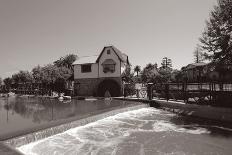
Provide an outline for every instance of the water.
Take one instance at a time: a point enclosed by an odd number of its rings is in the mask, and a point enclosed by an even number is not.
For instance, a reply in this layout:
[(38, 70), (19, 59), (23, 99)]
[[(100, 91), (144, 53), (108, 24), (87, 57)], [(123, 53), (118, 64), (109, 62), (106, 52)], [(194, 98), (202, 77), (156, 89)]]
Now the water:
[(53, 155), (51, 154), (60, 155), (83, 155), (126, 155), (152, 155), (156, 154), (160, 155), (167, 154), (177, 155), (194, 154), (208, 154), (212, 155), (220, 154), (227, 155), (231, 154), (232, 134), (232, 128), (228, 127), (224, 125), (202, 120), (179, 116), (169, 112), (152, 108), (142, 108), (142, 109), (121, 113), (83, 126), (74, 128), (62, 133), (16, 148), (23, 153), (30, 155)]
[(8, 139), (6, 138), (10, 137), (14, 137), (14, 135), (18, 135), (21, 133), (25, 133), (25, 131), (30, 131), (34, 129), (38, 129), (41, 127), (48, 125), (48, 126), (53, 122), (57, 122), (63, 120), (74, 118), (80, 118), (89, 115), (93, 115), (97, 113), (101, 113), (101, 111), (109, 111), (115, 108), (125, 107), (129, 105), (135, 105), (135, 102), (129, 102), (110, 100), (106, 101), (102, 100), (92, 100), (86, 101), (82, 100), (77, 100), (65, 101), (61, 102), (55, 99), (36, 98), (36, 97), (32, 98), (24, 97), (11, 97), (9, 98), (0, 98), (0, 140)]

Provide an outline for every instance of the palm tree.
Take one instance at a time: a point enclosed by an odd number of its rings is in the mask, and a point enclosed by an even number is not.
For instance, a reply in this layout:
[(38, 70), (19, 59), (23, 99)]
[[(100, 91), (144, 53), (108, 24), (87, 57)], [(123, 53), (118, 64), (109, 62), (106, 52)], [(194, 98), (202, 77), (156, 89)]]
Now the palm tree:
[(73, 68), (72, 63), (77, 59), (77, 55), (73, 54), (69, 54), (64, 57), (59, 58), (61, 59), (55, 61), (54, 64), (58, 67), (65, 67), (70, 69), (73, 70)]
[(136, 65), (134, 69), (134, 73), (135, 71), (137, 73), (137, 77), (138, 77), (138, 73), (141, 72), (141, 67), (138, 65)]

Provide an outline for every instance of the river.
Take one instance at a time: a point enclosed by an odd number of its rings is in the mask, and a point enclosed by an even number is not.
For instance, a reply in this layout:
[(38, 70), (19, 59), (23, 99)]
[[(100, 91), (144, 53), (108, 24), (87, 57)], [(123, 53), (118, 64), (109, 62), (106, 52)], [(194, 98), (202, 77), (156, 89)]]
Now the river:
[(203, 155), (216, 155), (220, 154), (224, 155), (231, 154), (232, 148), (232, 128), (222, 124), (198, 119), (180, 116), (163, 110), (147, 107), (149, 108), (144, 108), (121, 113), (114, 115), (83, 126), (70, 129), (62, 133), (22, 146), (17, 148), (19, 151), (28, 155), (75, 155), (144, 155), (192, 155), (196, 154)]

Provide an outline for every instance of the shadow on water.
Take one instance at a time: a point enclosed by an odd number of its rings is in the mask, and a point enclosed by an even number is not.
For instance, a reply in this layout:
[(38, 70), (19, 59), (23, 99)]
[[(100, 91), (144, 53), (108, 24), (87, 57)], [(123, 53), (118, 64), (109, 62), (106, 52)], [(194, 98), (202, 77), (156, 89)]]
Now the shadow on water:
[(232, 136), (232, 125), (228, 123), (219, 122), (217, 121), (204, 119), (196, 117), (186, 116), (182, 116), (178, 115), (171, 118), (170, 121), (171, 122), (177, 125), (187, 129), (195, 129), (200, 127), (203, 128), (207, 129), (210, 133), (209, 132), (210, 136), (220, 137), (229, 138), (231, 138)]

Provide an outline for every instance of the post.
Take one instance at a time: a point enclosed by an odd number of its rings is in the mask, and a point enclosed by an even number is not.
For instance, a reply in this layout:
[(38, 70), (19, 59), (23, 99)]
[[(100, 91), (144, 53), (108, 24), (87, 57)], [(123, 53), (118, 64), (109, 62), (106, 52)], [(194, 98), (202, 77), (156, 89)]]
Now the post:
[(186, 101), (185, 86), (185, 83), (183, 81), (182, 86), (182, 91), (184, 102)]
[(165, 89), (166, 99), (168, 102), (169, 98), (169, 84), (167, 83), (165, 85)]
[(153, 91), (152, 87), (153, 83), (148, 83), (147, 92), (149, 101), (150, 100), (152, 100), (153, 96)]

